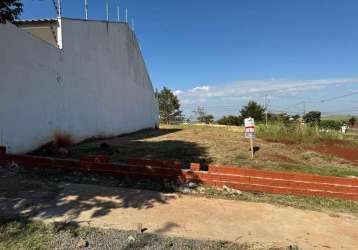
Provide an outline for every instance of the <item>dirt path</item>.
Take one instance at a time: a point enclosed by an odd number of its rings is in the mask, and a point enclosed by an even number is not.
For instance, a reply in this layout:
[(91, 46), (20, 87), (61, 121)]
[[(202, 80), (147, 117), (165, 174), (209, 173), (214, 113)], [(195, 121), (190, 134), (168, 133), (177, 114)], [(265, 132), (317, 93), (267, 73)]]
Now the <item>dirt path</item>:
[[(292, 244), (296, 244), (304, 249), (357, 249), (358, 243), (358, 217), (346, 215), (334, 217), (324, 213), (275, 206), (267, 204), (215, 199), (200, 198), (188, 196), (179, 196), (175, 194), (163, 194), (158, 192), (104, 187), (90, 185), (70, 184), (61, 184), (60, 190), (55, 199), (49, 199), (49, 193), (43, 193), (43, 198), (33, 194), (26, 198), (27, 202), (41, 204), (36, 211), (35, 218), (47, 221), (74, 221), (84, 225), (106, 228), (111, 228), (135, 230), (139, 222), (151, 233), (180, 236), (191, 238), (225, 240), (240, 242), (249, 242), (272, 243), (285, 246)], [(26, 214), (29, 209), (21, 211)]]

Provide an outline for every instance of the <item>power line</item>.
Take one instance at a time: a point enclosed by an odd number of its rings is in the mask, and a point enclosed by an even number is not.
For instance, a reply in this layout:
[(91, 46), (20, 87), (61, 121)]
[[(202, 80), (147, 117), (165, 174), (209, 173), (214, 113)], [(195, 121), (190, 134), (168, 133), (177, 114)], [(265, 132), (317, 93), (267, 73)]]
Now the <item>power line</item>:
[(324, 102), (326, 102), (342, 98), (358, 94), (358, 91), (354, 91), (354, 92), (346, 94), (343, 95), (330, 98), (321, 100), (322, 104)]

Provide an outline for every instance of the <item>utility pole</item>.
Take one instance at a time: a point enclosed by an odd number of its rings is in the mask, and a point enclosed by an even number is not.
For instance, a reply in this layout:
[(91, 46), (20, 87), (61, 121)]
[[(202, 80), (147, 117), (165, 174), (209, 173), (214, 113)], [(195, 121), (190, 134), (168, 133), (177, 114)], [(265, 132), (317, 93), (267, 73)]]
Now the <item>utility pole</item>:
[(57, 0), (58, 13), (56, 14), (58, 14), (58, 18), (61, 18), (62, 13), (61, 12), (61, 0)]
[(126, 7), (125, 12), (125, 20), (127, 24), (128, 22), (128, 10)]
[(88, 20), (88, 0), (85, 0), (85, 19)]
[(119, 3), (118, 1), (117, 8), (117, 21), (120, 22), (120, 10)]
[(106, 0), (106, 20), (109, 21), (109, 4), (108, 0)]
[(267, 97), (267, 93), (265, 96), (265, 107), (264, 105), (265, 109), (265, 121), (267, 127), (268, 124), (268, 108)]

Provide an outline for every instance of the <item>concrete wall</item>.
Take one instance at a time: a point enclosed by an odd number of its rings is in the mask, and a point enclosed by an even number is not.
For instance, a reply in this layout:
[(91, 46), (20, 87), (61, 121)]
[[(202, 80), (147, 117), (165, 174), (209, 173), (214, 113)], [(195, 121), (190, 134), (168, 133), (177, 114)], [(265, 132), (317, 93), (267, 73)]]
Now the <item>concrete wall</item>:
[(61, 19), (63, 51), (58, 49), (40, 40), (10, 24), (0, 26), (0, 144), (6, 145), (11, 153), (25, 152), (52, 140), (54, 133), (59, 132), (70, 133), (76, 141), (98, 135), (114, 135), (136, 131), (145, 128), (154, 127), (158, 122), (158, 107), (152, 85), (134, 35), (127, 24), (92, 21)]

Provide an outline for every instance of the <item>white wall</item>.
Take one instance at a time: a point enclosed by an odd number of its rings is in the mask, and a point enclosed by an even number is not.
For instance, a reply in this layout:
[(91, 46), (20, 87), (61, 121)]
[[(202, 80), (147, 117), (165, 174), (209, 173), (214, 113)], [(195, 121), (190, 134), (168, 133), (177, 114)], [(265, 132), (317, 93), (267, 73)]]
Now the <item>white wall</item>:
[(0, 25), (0, 144), (8, 146), (10, 152), (16, 153), (29, 151), (51, 140), (55, 132), (66, 132), (71, 134), (76, 141), (89, 137), (99, 135), (114, 135), (136, 131), (145, 128), (154, 127), (158, 122), (158, 106), (154, 94), (153, 88), (134, 35), (127, 24), (92, 21), (62, 19), (62, 36), (63, 50), (57, 49), (10, 24)]

